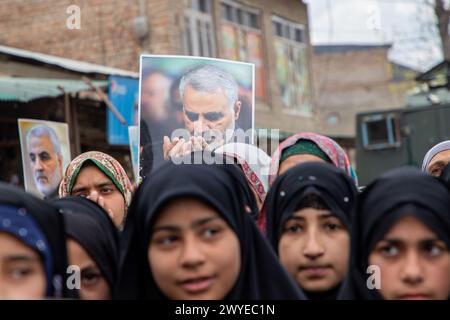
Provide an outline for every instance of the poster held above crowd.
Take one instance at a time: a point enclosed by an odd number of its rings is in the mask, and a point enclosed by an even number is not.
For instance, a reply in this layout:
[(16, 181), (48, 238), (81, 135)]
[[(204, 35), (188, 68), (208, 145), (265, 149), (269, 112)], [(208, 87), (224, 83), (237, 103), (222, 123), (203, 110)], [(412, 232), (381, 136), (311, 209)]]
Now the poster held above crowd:
[[(212, 150), (226, 143), (237, 140), (236, 134), (238, 130), (243, 134), (254, 127), (254, 65), (249, 63), (199, 57), (142, 55), (141, 59), (140, 86), (140, 118), (147, 126), (152, 143), (152, 167), (156, 168), (168, 159), (208, 148)], [(240, 142), (253, 143), (252, 134), (247, 137), (239, 137)], [(142, 125), (140, 131), (142, 137)]]
[(26, 191), (45, 199), (52, 199), (58, 197), (58, 188), (66, 168), (71, 161), (70, 144), (68, 130), (68, 125), (65, 123), (27, 119), (18, 119), (19, 134), (20, 138), (25, 189)]

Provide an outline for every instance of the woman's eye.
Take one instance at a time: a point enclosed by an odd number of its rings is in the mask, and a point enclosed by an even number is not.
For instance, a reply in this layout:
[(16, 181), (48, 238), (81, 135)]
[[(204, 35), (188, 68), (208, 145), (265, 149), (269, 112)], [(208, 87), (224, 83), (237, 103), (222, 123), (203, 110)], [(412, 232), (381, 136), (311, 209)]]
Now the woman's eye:
[(178, 238), (175, 236), (164, 236), (166, 237), (162, 237), (156, 240), (157, 243), (161, 245), (167, 246), (172, 244), (177, 241)]
[(393, 245), (390, 245), (382, 247), (381, 246), (380, 250), (383, 255), (389, 257), (395, 256), (399, 253), (399, 249), (395, 246)]
[(334, 231), (340, 229), (340, 225), (332, 223), (329, 223), (325, 224), (325, 229), (332, 231)]
[(424, 245), (424, 250), (427, 255), (430, 256), (437, 256), (441, 254), (444, 250), (443, 248), (436, 244), (431, 243)]
[(437, 166), (435, 167), (430, 170), (430, 175), (436, 176), (440, 176), (442, 172), (443, 168), (443, 166)]
[(75, 196), (86, 197), (89, 195), (87, 193), (83, 192), (77, 192), (73, 194)]
[(97, 273), (90, 273), (82, 275), (82, 279), (81, 279), (83, 284), (88, 285), (92, 285), (96, 283), (100, 280), (101, 276), (101, 274)]
[(285, 230), (286, 232), (291, 233), (297, 233), (302, 231), (302, 227), (300, 225), (296, 224), (294, 225), (288, 226)]
[(210, 238), (214, 236), (219, 233), (220, 230), (216, 228), (209, 228), (203, 231), (203, 235), (208, 238)]
[(440, 170), (434, 169), (436, 170), (433, 170), (431, 171), (431, 175), (436, 176), (440, 175)]
[(102, 194), (108, 194), (114, 191), (113, 190), (112, 188), (104, 188), (100, 190)]
[(32, 273), (32, 269), (28, 268), (17, 268), (13, 270), (10, 273), (11, 278), (18, 280), (23, 278)]

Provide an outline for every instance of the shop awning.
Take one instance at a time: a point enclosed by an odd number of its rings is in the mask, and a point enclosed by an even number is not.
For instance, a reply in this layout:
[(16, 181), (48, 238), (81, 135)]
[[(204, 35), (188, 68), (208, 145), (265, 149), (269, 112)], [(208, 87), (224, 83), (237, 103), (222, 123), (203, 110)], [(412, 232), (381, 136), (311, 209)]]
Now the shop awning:
[(82, 61), (65, 58), (22, 49), (5, 46), (0, 45), (0, 54), (22, 59), (23, 59), (29, 62), (35, 62), (58, 67), (64, 69), (87, 74), (94, 73), (108, 75), (116, 75), (135, 78), (139, 77), (138, 73), (126, 70), (110, 67), (95, 64)]
[[(52, 79), (32, 78), (9, 77), (0, 77), (0, 101), (13, 101), (28, 102), (35, 99), (47, 97), (54, 97), (61, 96), (62, 93), (58, 86), (62, 87), (67, 93), (72, 93), (91, 89), (86, 83), (81, 80)], [(92, 81), (93, 84), (98, 87), (108, 87), (108, 81)]]

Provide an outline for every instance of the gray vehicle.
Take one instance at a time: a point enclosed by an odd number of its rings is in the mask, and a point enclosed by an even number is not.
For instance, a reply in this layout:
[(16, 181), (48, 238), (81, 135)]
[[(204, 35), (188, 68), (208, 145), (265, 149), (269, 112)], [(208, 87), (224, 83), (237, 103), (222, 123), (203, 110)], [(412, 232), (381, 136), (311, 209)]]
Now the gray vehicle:
[(429, 149), (439, 142), (450, 139), (450, 61), (443, 61), (432, 68), (416, 77), (417, 86), (414, 92), (406, 97), (406, 108), (361, 113), (357, 115), (356, 150), (356, 159), (360, 185), (366, 185), (372, 180), (387, 170), (400, 166), (409, 165), (420, 167), (424, 156)]
[(432, 146), (441, 141), (450, 139), (450, 104), (444, 105), (408, 108), (357, 114), (356, 155), (359, 181), (361, 185), (366, 185), (372, 180), (389, 169), (404, 165), (410, 165), (421, 167), (422, 161), (425, 154)]

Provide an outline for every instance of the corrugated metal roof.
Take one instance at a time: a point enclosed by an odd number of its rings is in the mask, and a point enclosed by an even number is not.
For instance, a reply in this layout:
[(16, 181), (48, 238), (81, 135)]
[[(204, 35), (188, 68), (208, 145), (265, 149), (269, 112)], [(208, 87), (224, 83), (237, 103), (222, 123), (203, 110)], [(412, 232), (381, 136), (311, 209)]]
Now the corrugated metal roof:
[(5, 54), (38, 61), (52, 65), (56, 65), (65, 69), (85, 73), (96, 73), (108, 75), (117, 75), (135, 78), (139, 77), (138, 73), (125, 70), (90, 63), (81, 61), (64, 58), (30, 51), (0, 45), (0, 52)]
[[(62, 95), (62, 93), (58, 88), (58, 86), (63, 87), (66, 92), (75, 92), (92, 89), (84, 82), (80, 80), (52, 79), (8, 77), (0, 77), (0, 100), (7, 101), (15, 101), (28, 102), (35, 99), (46, 97), (56, 97)], [(105, 87), (108, 85), (108, 81), (92, 81), (95, 86), (101, 87)]]

